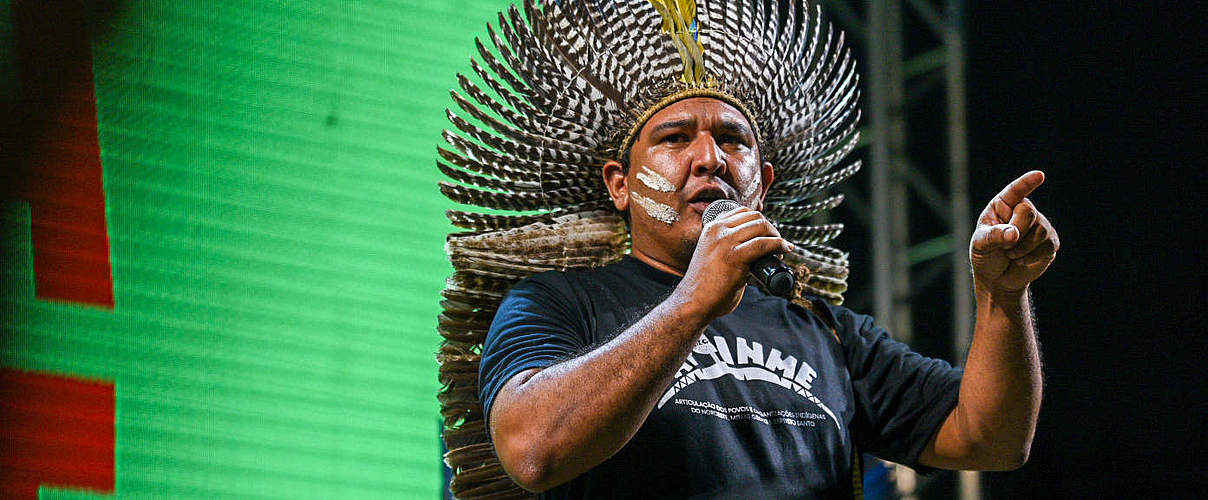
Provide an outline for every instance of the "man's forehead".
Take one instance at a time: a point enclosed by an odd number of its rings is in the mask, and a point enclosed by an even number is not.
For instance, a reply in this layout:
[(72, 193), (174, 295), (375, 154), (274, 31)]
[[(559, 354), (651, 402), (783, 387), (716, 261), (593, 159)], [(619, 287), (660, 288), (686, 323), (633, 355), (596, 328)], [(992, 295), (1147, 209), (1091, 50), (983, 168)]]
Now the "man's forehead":
[(702, 120), (736, 123), (749, 131), (750, 127), (749, 121), (740, 111), (730, 104), (720, 100), (708, 97), (696, 97), (675, 102), (656, 113), (646, 124), (646, 128), (672, 122), (676, 122), (686, 125), (699, 125)]

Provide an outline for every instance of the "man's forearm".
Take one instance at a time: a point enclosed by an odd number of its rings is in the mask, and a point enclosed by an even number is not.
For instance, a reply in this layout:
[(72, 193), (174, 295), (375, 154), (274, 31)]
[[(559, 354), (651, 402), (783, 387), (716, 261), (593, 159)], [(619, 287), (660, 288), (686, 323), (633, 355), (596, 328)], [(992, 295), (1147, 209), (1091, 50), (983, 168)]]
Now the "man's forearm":
[(492, 409), (491, 424), (496, 449), (506, 469), (525, 488), (541, 491), (570, 480), (611, 456), (627, 443), (640, 427), (707, 324), (705, 316), (674, 294), (635, 324), (609, 342), (583, 355), (535, 373), (515, 377), (501, 389)]
[(990, 201), (980, 214), (970, 242), (969, 256), (973, 273), (977, 312), (975, 331), (959, 393), (959, 401), (921, 457), (924, 463), (945, 468), (1002, 470), (1016, 468), (1026, 461), (1035, 430), (1042, 394), (1042, 380), (1038, 342), (1034, 330), (1029, 292), (1030, 283), (1039, 278), (1053, 261), (1061, 244), (1056, 231), (1048, 220), (1027, 197), (1044, 182), (1044, 173), (1032, 170), (1011, 182)]
[(965, 374), (961, 385), (958, 410), (967, 437), (973, 445), (977, 458), (990, 468), (1012, 468), (1021, 465), (1026, 459), (1034, 433), (1042, 395), (1042, 379), (1038, 343), (1035, 334), (1029, 292), (1025, 291), (992, 293), (977, 290), (977, 315), (974, 337), (966, 363)]

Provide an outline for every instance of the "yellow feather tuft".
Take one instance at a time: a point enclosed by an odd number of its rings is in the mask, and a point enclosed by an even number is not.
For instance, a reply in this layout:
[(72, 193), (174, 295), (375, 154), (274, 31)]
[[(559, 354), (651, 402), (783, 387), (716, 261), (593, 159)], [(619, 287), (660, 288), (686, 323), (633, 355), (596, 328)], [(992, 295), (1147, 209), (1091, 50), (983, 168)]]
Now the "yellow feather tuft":
[(659, 12), (663, 20), (661, 30), (670, 35), (678, 51), (683, 63), (683, 71), (681, 79), (685, 84), (700, 85), (704, 82), (704, 73), (703, 46), (699, 41), (697, 34), (698, 24), (696, 16), (697, 7), (695, 0), (648, 0)]

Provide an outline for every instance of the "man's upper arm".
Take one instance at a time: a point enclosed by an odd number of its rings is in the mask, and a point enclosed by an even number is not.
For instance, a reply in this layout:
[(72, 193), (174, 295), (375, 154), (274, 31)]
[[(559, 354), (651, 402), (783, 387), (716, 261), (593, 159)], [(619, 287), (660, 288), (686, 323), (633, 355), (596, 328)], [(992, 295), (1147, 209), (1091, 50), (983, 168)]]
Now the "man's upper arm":
[(479, 368), (479, 395), (488, 419), (494, 399), (507, 382), (522, 372), (530, 371), (535, 372), (568, 358), (581, 350), (586, 343), (585, 335), (582, 331), (582, 320), (564, 287), (566, 279), (558, 275), (542, 275), (522, 281), (511, 290), (502, 302), (484, 342), (482, 358)]
[[(851, 375), (857, 414), (852, 431), (861, 450), (926, 472), (922, 458), (933, 445), (935, 435), (948, 418), (957, 402), (962, 371), (942, 360), (927, 358), (912, 351), (908, 346), (892, 339), (886, 331), (876, 326), (870, 317), (839, 309), (836, 316), (846, 334), (841, 334)], [(926, 465), (937, 465), (927, 461)]]

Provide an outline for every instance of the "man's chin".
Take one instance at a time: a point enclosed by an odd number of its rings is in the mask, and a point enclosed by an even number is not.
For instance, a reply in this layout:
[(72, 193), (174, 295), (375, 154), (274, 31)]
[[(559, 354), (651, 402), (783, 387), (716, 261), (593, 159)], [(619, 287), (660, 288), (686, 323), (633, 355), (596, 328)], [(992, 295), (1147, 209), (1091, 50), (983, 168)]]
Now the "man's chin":
[[(686, 264), (690, 263), (692, 257), (695, 251), (697, 243), (697, 239), (690, 239), (686, 237), (680, 240), (679, 249), (679, 255), (676, 256), (679, 261)], [(698, 233), (696, 237), (700, 237)]]

